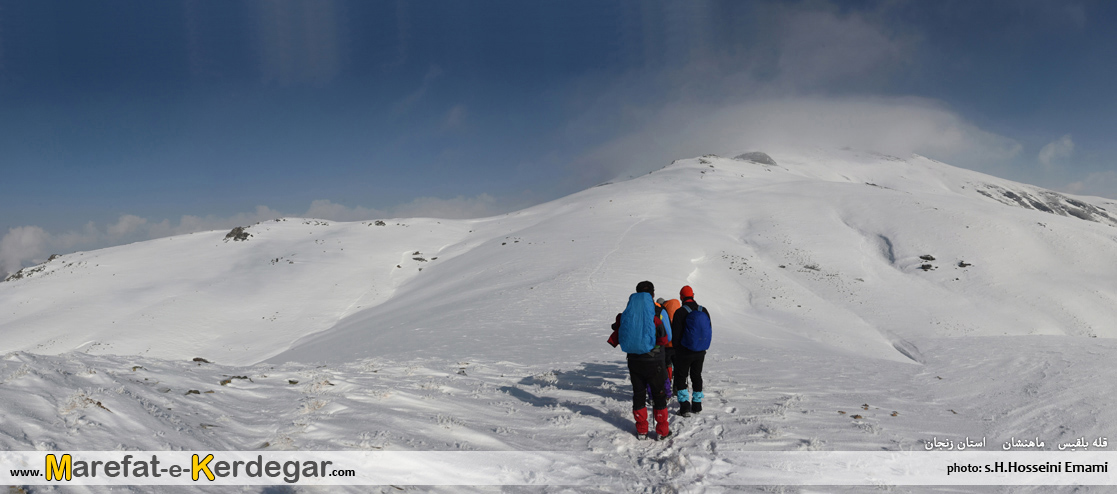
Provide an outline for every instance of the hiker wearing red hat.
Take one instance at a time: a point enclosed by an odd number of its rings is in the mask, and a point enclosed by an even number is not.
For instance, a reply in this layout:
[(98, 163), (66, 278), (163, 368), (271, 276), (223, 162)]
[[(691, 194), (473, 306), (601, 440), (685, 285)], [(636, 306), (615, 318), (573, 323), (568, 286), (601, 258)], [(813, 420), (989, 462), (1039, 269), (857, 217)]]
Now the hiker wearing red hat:
[(689, 285), (683, 287), (680, 291), (680, 296), (682, 300), (693, 299), (694, 295), (693, 290)]
[[(672, 346), (674, 350), (674, 387), (679, 405), (678, 415), (685, 417), (702, 411), (703, 385), (701, 374), (705, 355), (711, 340), (711, 323), (708, 311), (694, 300), (694, 290), (688, 285), (680, 290), (681, 307), (675, 311), (672, 321)], [(693, 386), (693, 395), (687, 384), (688, 376)]]

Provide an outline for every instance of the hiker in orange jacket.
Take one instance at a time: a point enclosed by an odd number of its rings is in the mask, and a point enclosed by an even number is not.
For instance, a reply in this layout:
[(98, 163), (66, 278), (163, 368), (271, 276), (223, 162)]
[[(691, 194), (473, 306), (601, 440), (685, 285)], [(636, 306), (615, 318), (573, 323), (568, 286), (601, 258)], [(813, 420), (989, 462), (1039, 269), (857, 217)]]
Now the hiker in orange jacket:
[[(672, 399), (671, 385), (673, 381), (674, 365), (673, 361), (675, 352), (673, 346), (673, 341), (666, 346), (666, 362), (668, 377), (668, 382), (666, 386), (668, 393), (668, 400)], [(659, 298), (656, 302), (657, 306), (661, 307), (666, 315), (667, 326), (671, 326), (673, 319), (672, 319), (674, 311), (682, 305), (678, 299), (666, 300)], [(674, 328), (669, 328), (670, 333)], [(673, 340), (673, 334), (671, 339)]]
[[(675, 311), (681, 307), (681, 303), (679, 299), (672, 299), (661, 302), (662, 307), (667, 310), (669, 319), (673, 320), (674, 315)], [(662, 297), (660, 300), (663, 301)]]

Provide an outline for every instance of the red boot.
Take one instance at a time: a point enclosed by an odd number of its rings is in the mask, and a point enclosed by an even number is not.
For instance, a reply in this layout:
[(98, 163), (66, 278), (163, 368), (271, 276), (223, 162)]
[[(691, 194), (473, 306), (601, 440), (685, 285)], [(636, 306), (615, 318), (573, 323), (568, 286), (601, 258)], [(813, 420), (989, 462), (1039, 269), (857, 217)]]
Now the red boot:
[(633, 411), (633, 413), (636, 425), (636, 430), (638, 439), (646, 438), (649, 428), (647, 413), (647, 407)]
[(668, 419), (668, 410), (665, 408), (663, 409), (654, 410), (654, 416), (656, 424), (656, 432), (658, 436), (658, 440), (666, 439), (670, 434)]

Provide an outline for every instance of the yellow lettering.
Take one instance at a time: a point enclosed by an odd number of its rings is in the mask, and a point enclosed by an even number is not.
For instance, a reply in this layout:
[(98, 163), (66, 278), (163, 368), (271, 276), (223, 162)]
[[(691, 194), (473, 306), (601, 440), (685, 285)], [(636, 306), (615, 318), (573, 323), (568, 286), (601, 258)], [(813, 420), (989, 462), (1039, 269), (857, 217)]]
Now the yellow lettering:
[(61, 457), (61, 463), (56, 459), (55, 455), (51, 454), (46, 456), (46, 481), (61, 480), (64, 478), (68, 481), (72, 480), (72, 455), (66, 454)]
[(199, 480), (199, 473), (204, 473), (207, 478), (211, 481), (215, 480), (215, 477), (208, 465), (213, 458), (212, 454), (207, 455), (203, 460), (199, 462), (199, 456), (196, 454), (192, 456), (192, 467), (191, 472), (192, 480), (196, 481)]

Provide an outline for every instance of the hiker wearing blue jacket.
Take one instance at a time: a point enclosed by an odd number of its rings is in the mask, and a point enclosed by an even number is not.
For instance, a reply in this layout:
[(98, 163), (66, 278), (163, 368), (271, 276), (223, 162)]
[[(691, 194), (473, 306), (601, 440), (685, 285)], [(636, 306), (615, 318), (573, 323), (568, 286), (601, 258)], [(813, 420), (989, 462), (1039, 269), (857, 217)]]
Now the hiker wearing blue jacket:
[(641, 281), (636, 288), (636, 292), (631, 295), (624, 311), (620, 315), (616, 338), (622, 350), (627, 353), (627, 361), (633, 389), (633, 413), (636, 425), (638, 439), (646, 439), (648, 432), (647, 393), (650, 385), (657, 439), (666, 439), (670, 434), (667, 407), (667, 392), (664, 385), (667, 379), (664, 347), (670, 342), (669, 324), (665, 312), (654, 304), (654, 285), (649, 281)]
[[(706, 351), (710, 345), (712, 329), (708, 311), (694, 300), (693, 288), (685, 285), (680, 291), (681, 307), (675, 311), (672, 321), (672, 344), (674, 351), (674, 387), (679, 405), (678, 415), (685, 417), (702, 411), (703, 389), (702, 370)], [(688, 376), (693, 386), (693, 395), (687, 385)]]

